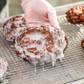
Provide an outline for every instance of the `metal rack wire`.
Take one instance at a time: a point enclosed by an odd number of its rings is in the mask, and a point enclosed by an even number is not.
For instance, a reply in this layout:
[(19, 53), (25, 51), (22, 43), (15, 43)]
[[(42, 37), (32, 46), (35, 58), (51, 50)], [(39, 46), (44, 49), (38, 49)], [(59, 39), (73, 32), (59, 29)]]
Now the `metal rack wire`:
[(55, 67), (52, 66), (51, 63), (49, 63), (45, 64), (45, 71), (42, 71), (42, 65), (37, 65), (37, 72), (34, 71), (34, 66), (33, 66), (27, 62), (22, 60), (22, 59), (18, 57), (16, 53), (14, 51), (13, 47), (10, 46), (14, 44), (15, 43), (10, 42), (6, 40), (4, 35), (3, 30), (4, 29), (0, 28), (0, 57), (2, 57), (6, 60), (8, 61), (10, 68), (9, 66), (9, 71), (10, 75), (8, 75), (6, 80), (8, 80), (6, 84), (67, 84), (67, 83), (81, 79), (83, 79), (84, 77), (84, 51), (81, 47), (81, 41), (84, 37), (84, 33), (82, 32), (80, 32), (80, 25), (75, 25), (68, 23), (64, 15), (60, 16), (58, 18), (59, 23), (61, 27), (65, 32), (66, 34), (67, 39), (68, 37), (68, 47), (64, 54), (65, 54), (65, 56), (62, 62), (57, 61)]

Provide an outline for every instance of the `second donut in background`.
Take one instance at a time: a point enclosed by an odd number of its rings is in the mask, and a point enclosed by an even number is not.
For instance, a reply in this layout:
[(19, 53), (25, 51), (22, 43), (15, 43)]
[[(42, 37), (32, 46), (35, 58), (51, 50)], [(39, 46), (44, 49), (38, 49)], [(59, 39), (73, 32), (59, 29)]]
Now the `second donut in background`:
[(76, 6), (72, 8), (68, 11), (67, 10), (66, 17), (67, 19), (70, 23), (75, 24), (83, 24), (84, 26), (84, 5), (78, 5), (80, 6)]

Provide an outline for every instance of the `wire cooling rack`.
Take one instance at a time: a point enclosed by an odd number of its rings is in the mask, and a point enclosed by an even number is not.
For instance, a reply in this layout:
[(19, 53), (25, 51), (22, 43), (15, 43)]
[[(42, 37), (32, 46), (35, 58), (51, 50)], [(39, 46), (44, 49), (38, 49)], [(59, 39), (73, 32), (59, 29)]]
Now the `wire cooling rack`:
[[(75, 25), (71, 24), (66, 20), (65, 15), (62, 15), (58, 17), (59, 24), (61, 28), (65, 31), (66, 35), (66, 36), (68, 39), (68, 47), (65, 52), (65, 56), (63, 60), (62, 61), (62, 62), (57, 61), (55, 67), (53, 67), (51, 63), (48, 63), (44, 65), (44, 72), (42, 66), (43, 65), (37, 65), (37, 69), (36, 73), (34, 69), (34, 66), (33, 66), (26, 61), (25, 61), (17, 56), (17, 55), (14, 51), (13, 47), (11, 46), (15, 43), (7, 41), (4, 35), (3, 30), (4, 29), (0, 28), (0, 57), (3, 57), (9, 64), (9, 71), (8, 71), (9, 73), (5, 80), (3, 82), (6, 82), (6, 84), (68, 84), (70, 82), (75, 81), (80, 79), (84, 79), (84, 51), (81, 47), (81, 41), (84, 37), (84, 32), (80, 32), (80, 25)], [(3, 84), (5, 83), (1, 83)]]

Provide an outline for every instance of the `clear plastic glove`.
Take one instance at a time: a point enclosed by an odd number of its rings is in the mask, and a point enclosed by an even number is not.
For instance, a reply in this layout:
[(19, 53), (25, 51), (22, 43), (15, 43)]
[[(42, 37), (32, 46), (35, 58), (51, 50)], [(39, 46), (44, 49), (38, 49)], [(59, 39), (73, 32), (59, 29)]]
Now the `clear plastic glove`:
[(21, 5), (23, 9), (25, 16), (26, 23), (27, 27), (40, 26), (52, 26), (56, 28), (60, 29), (60, 27), (58, 23), (55, 9), (46, 1), (44, 0), (21, 0), (22, 4)]

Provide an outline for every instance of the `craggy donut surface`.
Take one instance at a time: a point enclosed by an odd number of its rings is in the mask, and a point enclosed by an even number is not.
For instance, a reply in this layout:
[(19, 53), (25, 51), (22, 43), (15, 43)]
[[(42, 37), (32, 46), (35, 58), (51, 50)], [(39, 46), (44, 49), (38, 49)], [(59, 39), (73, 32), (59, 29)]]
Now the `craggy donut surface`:
[(83, 38), (81, 42), (81, 46), (84, 50), (84, 39)]
[(64, 54), (63, 53), (67, 46), (68, 41), (67, 40), (65, 36), (65, 34), (63, 30), (59, 29), (59, 30), (49, 26), (50, 27), (46, 27), (44, 26), (42, 27), (38, 27), (30, 28), (25, 32), (17, 37), (15, 41), (14, 49), (18, 55), (24, 59), (28, 60), (29, 62), (30, 63), (36, 65), (34, 64), (41, 63), (50, 62), (54, 62), (58, 59), (62, 59), (64, 56)]
[(3, 26), (3, 29), (7, 40), (11, 41), (15, 40), (15, 39), (17, 35), (22, 33), (27, 29), (24, 17), (22, 16), (14, 16), (16, 17), (12, 17), (5, 22)]
[(66, 13), (66, 17), (69, 22), (73, 24), (83, 24), (84, 26), (84, 5), (79, 5), (81, 6), (76, 6), (72, 8)]
[(7, 71), (8, 69), (8, 63), (2, 58), (0, 58), (0, 82)]

